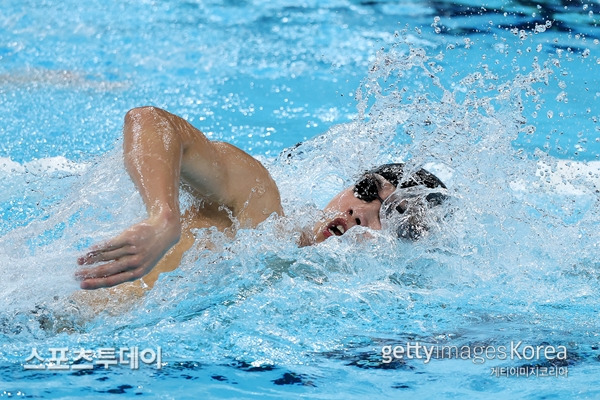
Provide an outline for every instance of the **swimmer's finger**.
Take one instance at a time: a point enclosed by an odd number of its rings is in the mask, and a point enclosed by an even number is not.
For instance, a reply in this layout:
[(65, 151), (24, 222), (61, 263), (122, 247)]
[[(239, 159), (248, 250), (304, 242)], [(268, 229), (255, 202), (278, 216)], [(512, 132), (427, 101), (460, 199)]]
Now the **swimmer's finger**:
[(110, 251), (129, 245), (129, 242), (121, 235), (95, 245), (90, 248), (90, 252)]
[(111, 287), (122, 283), (129, 282), (133, 281), (139, 278), (138, 274), (134, 271), (127, 271), (114, 275), (105, 277), (97, 278), (91, 278), (83, 280), (80, 284), (80, 289), (91, 290), (102, 288)]
[(120, 249), (121, 248), (126, 247), (130, 245), (128, 241), (121, 239), (121, 237), (116, 237), (106, 242), (102, 243), (92, 246), (88, 252), (83, 257), (79, 257), (77, 261), (79, 265), (90, 264), (98, 261), (90, 261), (97, 258), (102, 254)]
[(102, 265), (92, 268), (82, 269), (76, 272), (75, 275), (78, 279), (86, 280), (87, 279), (104, 278), (119, 274), (124, 272), (128, 272), (134, 270), (138, 267), (136, 263), (134, 265), (132, 257), (127, 257)]
[(78, 258), (78, 265), (88, 265), (93, 264), (98, 262), (111, 261), (116, 260), (122, 257), (134, 254), (133, 250), (130, 245), (125, 247), (119, 247), (113, 250), (94, 250), (89, 252), (82, 257)]

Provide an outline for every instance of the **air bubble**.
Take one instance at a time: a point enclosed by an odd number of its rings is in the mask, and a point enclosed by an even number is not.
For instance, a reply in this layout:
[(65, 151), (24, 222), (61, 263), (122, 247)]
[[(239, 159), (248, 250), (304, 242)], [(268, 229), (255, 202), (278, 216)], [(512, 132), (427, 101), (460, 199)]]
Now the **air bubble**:
[(564, 92), (560, 92), (556, 97), (556, 101), (559, 102), (566, 102), (567, 97), (567, 93), (563, 91)]
[(519, 37), (521, 40), (525, 40), (528, 36), (527, 32), (524, 30), (520, 30), (519, 33)]

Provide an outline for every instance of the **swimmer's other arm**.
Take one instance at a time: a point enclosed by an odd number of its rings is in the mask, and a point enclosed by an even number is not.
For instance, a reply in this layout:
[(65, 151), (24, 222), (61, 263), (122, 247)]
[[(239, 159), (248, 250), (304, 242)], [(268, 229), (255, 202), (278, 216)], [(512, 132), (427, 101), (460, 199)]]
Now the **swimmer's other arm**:
[[(227, 207), (243, 226), (255, 226), (274, 212), (282, 214), (279, 193), (275, 184), (262, 164), (243, 151), (227, 143), (209, 141), (202, 133), (186, 121), (166, 111), (152, 107), (144, 107), (131, 110), (127, 113), (123, 130), (124, 140), (124, 159), (127, 170), (139, 191), (146, 206), (148, 218), (132, 226), (117, 236), (104, 243), (92, 247), (86, 255), (77, 260), (80, 265), (104, 264), (78, 271), (76, 275), (81, 281), (81, 289), (94, 289), (114, 286), (121, 283), (133, 281), (146, 275), (180, 239), (182, 232), (179, 204), (179, 191), (180, 179), (189, 184), (204, 200)], [(258, 191), (265, 194), (252, 202), (252, 194)]]

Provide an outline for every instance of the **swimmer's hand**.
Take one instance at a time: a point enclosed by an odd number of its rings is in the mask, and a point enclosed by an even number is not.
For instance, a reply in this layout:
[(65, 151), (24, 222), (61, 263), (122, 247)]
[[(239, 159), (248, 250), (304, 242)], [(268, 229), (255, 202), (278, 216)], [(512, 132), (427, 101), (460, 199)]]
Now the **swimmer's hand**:
[(126, 282), (134, 281), (148, 274), (167, 252), (172, 247), (178, 242), (181, 234), (181, 227), (179, 218), (150, 218), (132, 226), (116, 237), (102, 244), (95, 246), (84, 256), (78, 259), (78, 265), (90, 265), (98, 263), (105, 263), (96, 267), (83, 269), (76, 272), (76, 277), (81, 280), (80, 287), (84, 289), (95, 289), (114, 286)]

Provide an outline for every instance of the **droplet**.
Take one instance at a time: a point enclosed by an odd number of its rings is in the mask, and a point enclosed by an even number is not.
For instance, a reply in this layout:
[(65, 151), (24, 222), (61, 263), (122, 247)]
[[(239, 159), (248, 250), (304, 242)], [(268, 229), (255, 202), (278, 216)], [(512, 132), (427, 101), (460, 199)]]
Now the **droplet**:
[(528, 36), (525, 30), (520, 30), (519, 33), (519, 37), (521, 40), (525, 40), (527, 37)]

